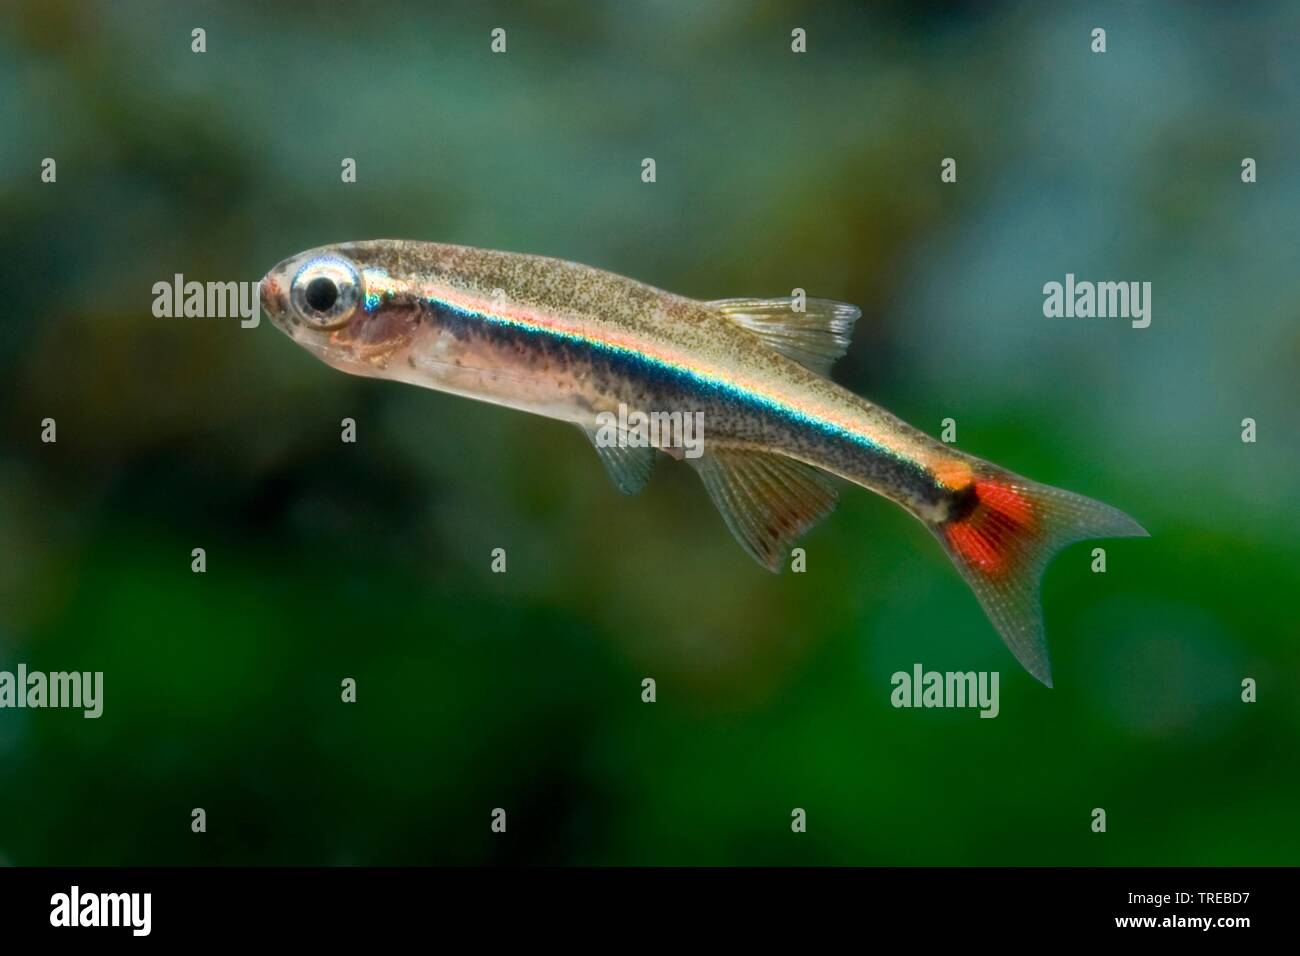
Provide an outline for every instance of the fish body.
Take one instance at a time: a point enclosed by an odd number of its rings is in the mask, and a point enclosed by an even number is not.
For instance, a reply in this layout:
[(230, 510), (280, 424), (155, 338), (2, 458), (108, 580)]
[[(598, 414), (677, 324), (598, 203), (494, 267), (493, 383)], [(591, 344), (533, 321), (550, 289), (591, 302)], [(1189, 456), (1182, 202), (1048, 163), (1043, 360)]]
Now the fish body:
[[(1097, 502), (1029, 481), (935, 440), (828, 378), (831, 363), (847, 348), (857, 308), (818, 298), (694, 300), (592, 267), (540, 256), (423, 242), (377, 240), (321, 247), (283, 261), (261, 281), (262, 307), (274, 324), (326, 363), (349, 373), (401, 381), (571, 422), (587, 433), (614, 481), (625, 492), (636, 492), (649, 478), (656, 451), (691, 461), (731, 530), (748, 553), (770, 570), (778, 571), (791, 544), (835, 505), (834, 475), (895, 501), (925, 523), (948, 551), (1013, 652), (1036, 677), (1051, 685), (1038, 601), (1038, 579), (1050, 554), (1073, 539), (1146, 534), (1130, 517)], [(685, 424), (699, 423), (695, 444), (681, 441)], [(677, 427), (629, 429), (629, 421)]]

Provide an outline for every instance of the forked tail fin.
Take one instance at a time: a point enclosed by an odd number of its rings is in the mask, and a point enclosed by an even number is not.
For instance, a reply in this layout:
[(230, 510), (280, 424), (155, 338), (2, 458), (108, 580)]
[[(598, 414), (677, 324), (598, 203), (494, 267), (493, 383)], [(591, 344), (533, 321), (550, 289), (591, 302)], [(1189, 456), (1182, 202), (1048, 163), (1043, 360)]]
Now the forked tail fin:
[(1147, 536), (1147, 532), (1124, 512), (1088, 498), (1025, 479), (981, 461), (969, 486), (961, 492), (950, 518), (927, 525), (941, 542), (1011, 651), (1032, 675), (1050, 687), (1051, 674), (1042, 621), (1040, 583), (1045, 566), (1056, 552), (1072, 542), (1096, 538)]

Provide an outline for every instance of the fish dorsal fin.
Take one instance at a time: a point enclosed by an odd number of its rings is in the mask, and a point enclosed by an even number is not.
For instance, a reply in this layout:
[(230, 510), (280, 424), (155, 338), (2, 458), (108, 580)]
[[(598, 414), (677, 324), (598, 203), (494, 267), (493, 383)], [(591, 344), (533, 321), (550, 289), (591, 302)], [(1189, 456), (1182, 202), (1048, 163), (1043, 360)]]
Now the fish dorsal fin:
[(620, 492), (630, 495), (640, 492), (648, 482), (653, 469), (655, 449), (649, 446), (643, 447), (632, 445), (623, 440), (626, 436), (617, 436), (620, 440), (613, 442), (609, 440), (611, 436), (598, 428), (583, 427), (610, 477)]
[(714, 445), (701, 457), (693, 461), (711, 498), (734, 535), (747, 553), (770, 571), (778, 572), (792, 543), (834, 508), (838, 491), (828, 477), (815, 468), (777, 454), (755, 450)]
[(821, 375), (828, 376), (832, 364), (846, 352), (851, 340), (853, 327), (861, 313), (857, 306), (832, 300), (809, 298), (804, 301), (804, 312), (793, 309), (796, 300), (790, 297), (769, 299), (745, 298), (718, 300), (707, 304), (724, 316), (762, 339), (769, 347)]

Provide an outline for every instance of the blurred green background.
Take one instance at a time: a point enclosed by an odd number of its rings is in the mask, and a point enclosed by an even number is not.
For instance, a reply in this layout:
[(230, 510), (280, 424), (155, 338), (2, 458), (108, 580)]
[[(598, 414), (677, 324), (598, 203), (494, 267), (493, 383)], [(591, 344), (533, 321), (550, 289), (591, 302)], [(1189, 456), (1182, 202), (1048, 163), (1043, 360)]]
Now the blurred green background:
[[(104, 717), (69, 711), (0, 710), (0, 860), (14, 864), (313, 864), (543, 862), (614, 864), (1293, 864), (1300, 860), (1300, 650), (1296, 456), (1300, 313), (1300, 12), (1294, 4), (832, 4), (760, 2), (557, 4), (72, 3), (8, 3), (0, 17), (0, 270), (6, 301), (0, 373), (0, 669), (104, 670)], [(1024, 474), (1117, 504), (1153, 532), (1150, 540), (1109, 542), (1107, 574), (1090, 573), (1090, 544), (1071, 547), (1048, 570), (1043, 597), (1057, 688), (1048, 690), (1021, 671), (927, 531), (896, 507), (855, 488), (807, 540), (808, 573), (768, 576), (735, 545), (690, 469), (664, 461), (643, 496), (620, 497), (577, 429), (420, 389), (346, 377), (320, 364), (265, 323), (152, 317), (155, 281), (255, 279), (283, 257), (318, 244), (382, 236), (454, 242), (576, 259), (698, 298), (788, 294), (793, 287), (861, 304), (865, 315), (836, 379), (931, 433), (956, 418), (959, 446)], [(1001, 671), (1001, 716), (890, 707), (890, 675), (912, 667)], [(1153, 282), (1153, 323), (1043, 318), (1041, 288), (1065, 277)], [(491, 808), (508, 810), (508, 834), (489, 833)], [(508, 549), (508, 574), (488, 573), (494, 547)], [(941, 158), (958, 159), (958, 183), (940, 184)], [(340, 443), (341, 418), (357, 419), (358, 443)], [(1242, 678), (1258, 680), (1259, 703), (1240, 702)], [(1092, 27), (1108, 29), (1106, 54), (1089, 51)], [(340, 703), (342, 678), (358, 680), (358, 703)], [(340, 182), (341, 158), (357, 159), (358, 183)], [(207, 810), (208, 833), (190, 833), (191, 808)], [(1091, 808), (1107, 809), (1108, 833), (1090, 832)], [(808, 53), (790, 53), (792, 28), (807, 29)], [(791, 808), (807, 809), (808, 833), (791, 833)], [(1258, 160), (1259, 183), (1239, 181), (1245, 156)], [(207, 549), (208, 572), (190, 573), (193, 547)], [(206, 28), (208, 53), (190, 52), (192, 28)], [(57, 184), (38, 179), (45, 156), (57, 158)], [(488, 50), (496, 26), (508, 30), (505, 56)], [(1239, 440), (1245, 416), (1258, 420), (1258, 443)], [(40, 443), (44, 417), (57, 419), (57, 444)], [(656, 158), (658, 182), (641, 183), (642, 158)], [(657, 704), (640, 701), (645, 676), (657, 679)]]

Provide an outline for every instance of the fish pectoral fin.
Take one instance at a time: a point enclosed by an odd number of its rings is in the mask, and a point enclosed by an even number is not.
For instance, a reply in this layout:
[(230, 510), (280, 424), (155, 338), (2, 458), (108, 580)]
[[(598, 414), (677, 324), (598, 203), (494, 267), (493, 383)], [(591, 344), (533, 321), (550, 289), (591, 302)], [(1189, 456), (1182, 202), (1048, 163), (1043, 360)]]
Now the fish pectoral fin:
[(630, 495), (638, 493), (647, 485), (653, 469), (655, 449), (651, 447), (641, 447), (629, 444), (626, 440), (627, 436), (610, 434), (601, 428), (583, 427), (610, 477), (620, 492)]
[(838, 491), (828, 476), (813, 467), (775, 453), (745, 448), (713, 445), (704, 455), (693, 461), (712, 500), (735, 537), (748, 554), (770, 571), (778, 573), (792, 543), (834, 508)]
[(796, 300), (790, 297), (769, 299), (745, 298), (718, 300), (707, 304), (728, 319), (755, 335), (771, 348), (821, 375), (828, 376), (833, 363), (845, 354), (850, 344), (853, 328), (861, 313), (857, 306), (832, 300), (809, 298), (803, 302), (804, 311), (795, 311)]

